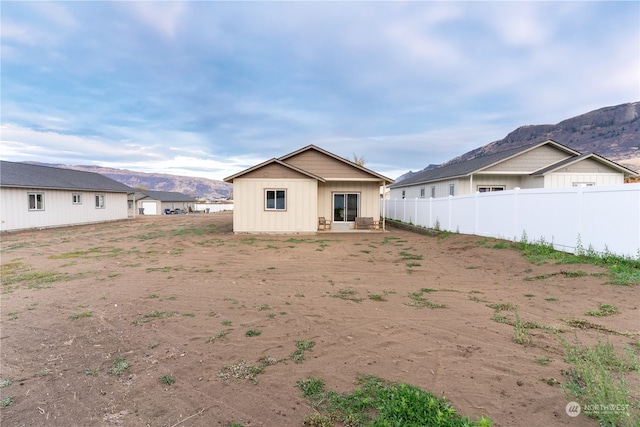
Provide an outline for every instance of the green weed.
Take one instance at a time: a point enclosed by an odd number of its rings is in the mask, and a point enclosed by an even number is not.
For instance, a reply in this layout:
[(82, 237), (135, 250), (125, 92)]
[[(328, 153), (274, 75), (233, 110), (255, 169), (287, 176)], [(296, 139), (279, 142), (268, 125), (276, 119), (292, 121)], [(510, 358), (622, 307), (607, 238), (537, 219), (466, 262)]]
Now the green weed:
[(473, 423), (469, 418), (458, 415), (449, 402), (417, 387), (404, 383), (389, 382), (374, 376), (362, 376), (357, 379), (358, 387), (351, 393), (342, 394), (332, 391), (325, 391), (323, 381), (318, 378), (306, 378), (296, 383), (311, 407), (318, 411), (304, 420), (304, 426), (334, 426), (334, 421), (346, 426), (477, 426), (488, 427), (492, 425), (492, 421), (483, 416)]
[(161, 377), (160, 378), (161, 383), (165, 384), (169, 386), (170, 386), (175, 383), (175, 379), (171, 376), (169, 375), (165, 375)]
[(261, 335), (261, 331), (259, 330), (254, 329), (250, 329), (245, 332), (245, 336), (248, 337), (252, 337)]
[(615, 306), (607, 304), (600, 304), (599, 309), (597, 310), (593, 310), (585, 312), (585, 315), (592, 316), (601, 317), (619, 313), (618, 309)]
[(115, 357), (115, 358), (110, 369), (109, 369), (108, 373), (115, 376), (119, 376), (124, 372), (130, 369), (131, 365), (125, 358), (122, 354)]
[(70, 316), (69, 315), (69, 319), (74, 320), (76, 320), (82, 318), (88, 318), (93, 316), (93, 313), (90, 311), (84, 311), (86, 312), (77, 313)]

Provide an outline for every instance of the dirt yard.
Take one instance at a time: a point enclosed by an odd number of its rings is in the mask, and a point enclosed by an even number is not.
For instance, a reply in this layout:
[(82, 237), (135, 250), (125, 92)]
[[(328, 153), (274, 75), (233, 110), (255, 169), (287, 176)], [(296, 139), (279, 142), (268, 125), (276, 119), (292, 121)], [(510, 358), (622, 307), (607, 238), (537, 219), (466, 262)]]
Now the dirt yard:
[[(582, 415), (572, 419), (564, 412), (568, 400), (557, 381), (563, 383), (563, 348), (549, 328), (560, 328), (565, 339), (590, 343), (604, 337), (620, 348), (633, 340), (627, 336), (573, 328), (564, 321), (576, 317), (618, 331), (638, 332), (640, 313), (636, 288), (605, 285), (606, 276), (565, 277), (560, 271), (603, 272), (593, 265), (534, 265), (515, 250), (493, 248), (495, 241), (465, 235), (425, 236), (392, 228), (386, 232), (303, 235), (233, 235), (230, 213), (142, 217), (122, 222), (2, 235), (1, 370), (1, 398), (13, 397), (12, 402), (0, 410), (2, 426), (227, 426), (236, 423), (246, 426), (301, 426), (305, 417), (312, 413), (295, 382), (308, 377), (321, 377), (329, 390), (352, 392), (357, 376), (367, 374), (409, 383), (449, 399), (460, 414), (476, 419), (484, 413), (499, 426), (595, 426), (599, 423)], [(521, 320), (549, 327), (529, 329), (531, 344), (514, 343), (514, 326), (494, 320), (496, 309), (489, 304), (516, 305)], [(229, 366), (254, 365), (277, 359), (253, 380), (229, 378)], [(597, 309), (602, 302), (616, 306), (621, 313), (605, 317), (587, 317), (584, 312)], [(291, 359), (298, 341), (315, 342), (298, 364)], [(513, 310), (497, 313), (513, 320)]]

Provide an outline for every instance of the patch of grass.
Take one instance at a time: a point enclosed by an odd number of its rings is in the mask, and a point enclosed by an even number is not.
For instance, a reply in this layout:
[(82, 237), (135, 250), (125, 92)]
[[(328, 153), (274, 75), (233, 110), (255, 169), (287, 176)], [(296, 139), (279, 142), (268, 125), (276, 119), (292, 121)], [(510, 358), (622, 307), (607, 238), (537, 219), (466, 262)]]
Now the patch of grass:
[(340, 289), (337, 294), (335, 294), (331, 295), (331, 297), (340, 299), (347, 300), (359, 303), (363, 301), (365, 299), (361, 298), (360, 298), (353, 296), (357, 294), (357, 291), (356, 291), (352, 289)]
[(543, 366), (548, 366), (551, 361), (552, 360), (548, 357), (543, 357), (545, 358), (538, 358), (534, 361), (537, 363)]
[(10, 386), (12, 383), (12, 379), (10, 378), (3, 378), (5, 379), (0, 379), (0, 388), (4, 388)]
[(267, 304), (262, 304), (256, 307), (258, 311), (264, 311), (269, 310), (272, 308)]
[(586, 320), (575, 318), (569, 319), (561, 319), (570, 326), (579, 329), (591, 329), (606, 333), (617, 335), (632, 337), (636, 337), (634, 333), (625, 331), (626, 332), (617, 331), (605, 326), (592, 323)]
[(153, 349), (159, 346), (160, 344), (159, 342), (156, 342), (149, 344), (147, 348), (149, 349)]
[(6, 314), (9, 316), (9, 320), (14, 320), (18, 319), (18, 313), (16, 312), (10, 312)]
[(182, 316), (187, 317), (195, 317), (195, 314), (191, 312), (185, 312), (187, 313), (183, 313)]
[(164, 384), (170, 386), (175, 383), (175, 379), (171, 376), (169, 375), (165, 375), (161, 377), (160, 378), (160, 382)]
[[(598, 340), (596, 344), (592, 346), (581, 345), (577, 340), (571, 343), (561, 338), (566, 354), (566, 362), (570, 364), (571, 368), (563, 373), (567, 382), (562, 386), (568, 398), (574, 398), (581, 404), (583, 413), (592, 418), (598, 419), (601, 425), (614, 426), (629, 426), (636, 425), (632, 420), (640, 420), (640, 409), (638, 395), (634, 396), (629, 389), (627, 375), (634, 374), (640, 378), (640, 363), (628, 347), (624, 355), (617, 352), (611, 343)], [(617, 410), (601, 410), (602, 406), (614, 406)]]
[(189, 235), (200, 236), (208, 234), (215, 234), (220, 230), (216, 224), (205, 224), (207, 225), (202, 225), (198, 227), (193, 226), (189, 227), (181, 228), (172, 232), (173, 236), (182, 236)]
[(269, 357), (267, 357), (260, 360), (260, 364), (255, 366), (251, 365), (247, 365), (246, 361), (242, 359), (234, 364), (224, 366), (218, 373), (218, 377), (224, 380), (228, 380), (232, 378), (239, 380), (246, 379), (251, 380), (254, 384), (258, 384), (257, 377), (259, 374), (263, 373), (266, 367), (272, 365), (277, 364), (279, 360)]
[(296, 346), (298, 348), (294, 351), (290, 357), (295, 363), (300, 363), (305, 360), (304, 352), (313, 348), (316, 342), (309, 340), (302, 340), (300, 341), (296, 341)]
[(340, 394), (333, 391), (325, 391), (324, 382), (318, 378), (307, 378), (296, 382), (303, 395), (308, 401), (311, 407), (317, 411), (302, 422), (306, 426), (334, 426), (334, 421), (346, 426), (453, 426), (477, 426), (488, 427), (492, 425), (492, 421), (483, 416), (475, 422), (466, 417), (458, 415), (449, 402), (417, 387), (404, 383), (389, 382), (374, 376), (362, 376), (357, 379), (358, 387), (351, 393)]
[(619, 312), (618, 310), (615, 306), (607, 304), (600, 304), (599, 309), (597, 310), (593, 310), (585, 312), (585, 315), (589, 316), (593, 316), (600, 317), (607, 316), (620, 313)]
[(220, 323), (224, 326), (232, 326), (232, 321), (230, 320), (224, 320)]
[(547, 297), (549, 298), (545, 298), (545, 301), (551, 302), (555, 302), (558, 301), (558, 298), (554, 297)]
[(0, 398), (0, 407), (3, 408), (11, 406), (14, 402), (14, 397), (12, 396), (6, 396), (8, 397)]
[(56, 255), (51, 255), (47, 258), (52, 259), (58, 259), (81, 258), (92, 258), (113, 257), (118, 256), (122, 252), (121, 248), (96, 247), (86, 250), (81, 250), (64, 253)]
[(119, 355), (114, 358), (112, 365), (113, 366), (109, 369), (108, 373), (115, 376), (119, 376), (124, 372), (130, 369), (131, 365), (126, 359), (124, 355)]
[(433, 292), (428, 288), (424, 288), (420, 290), (421, 291), (410, 293), (408, 297), (412, 300), (411, 303), (406, 303), (406, 305), (422, 308), (425, 307), (433, 309), (440, 308), (446, 308), (446, 305), (442, 304), (437, 304), (430, 301), (423, 297), (424, 292)]
[(261, 335), (261, 331), (256, 329), (250, 329), (245, 332), (245, 336), (248, 337), (252, 337)]
[(226, 337), (228, 334), (228, 332), (226, 331), (222, 331), (213, 336), (209, 337), (206, 341), (206, 343), (215, 343), (218, 339), (222, 339)]
[(517, 310), (515, 310), (515, 321), (513, 337), (512, 338), (515, 343), (522, 344), (529, 344), (531, 341), (531, 337), (525, 327), (521, 321)]
[(402, 258), (403, 261), (410, 260), (423, 260), (423, 255), (410, 253), (405, 250), (404, 250), (399, 253), (399, 254)]
[(159, 295), (157, 294), (151, 294), (148, 298), (152, 299), (159, 298)]
[(383, 302), (388, 300), (383, 296), (379, 294), (370, 294), (369, 293), (368, 298), (374, 301)]
[(87, 368), (83, 370), (83, 371), (85, 375), (93, 376), (97, 376), (99, 371), (99, 369), (93, 369)]
[(133, 325), (137, 325), (149, 322), (155, 319), (169, 318), (173, 316), (179, 312), (173, 311), (168, 312), (155, 310), (153, 310), (143, 315), (141, 319), (136, 320), (132, 322)]
[(70, 316), (69, 315), (69, 319), (74, 320), (76, 320), (82, 318), (89, 318), (93, 316), (93, 312), (89, 311), (84, 311), (86, 312), (77, 313)]
[(421, 266), (421, 264), (416, 262), (410, 262), (405, 264), (407, 268), (408, 266), (409, 268), (413, 267), (417, 267)]
[(498, 312), (503, 311), (515, 311), (516, 307), (511, 303), (491, 303), (486, 305), (488, 306), (486, 307), (492, 308)]

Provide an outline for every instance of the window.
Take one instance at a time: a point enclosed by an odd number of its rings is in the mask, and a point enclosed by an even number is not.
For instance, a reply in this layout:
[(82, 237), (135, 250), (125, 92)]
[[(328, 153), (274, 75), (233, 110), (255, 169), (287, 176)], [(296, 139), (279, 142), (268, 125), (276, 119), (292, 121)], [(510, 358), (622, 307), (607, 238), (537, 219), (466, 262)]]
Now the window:
[(436, 187), (435, 186), (431, 186), (431, 198), (435, 198), (436, 191)]
[(478, 186), (478, 192), (482, 193), (487, 192), (503, 191), (505, 190), (505, 186)]
[(420, 190), (420, 198), (425, 198), (426, 194), (426, 190), (425, 187), (421, 187)]
[(105, 195), (103, 194), (98, 194), (96, 195), (95, 196), (95, 207), (98, 208), (105, 208)]
[(44, 210), (44, 193), (29, 193), (28, 196), (29, 210), (32, 211), (39, 211)]
[(582, 186), (593, 186), (596, 184), (593, 182), (574, 182), (571, 184), (575, 187)]
[(81, 194), (77, 193), (74, 193), (72, 196), (72, 203), (75, 204), (81, 204), (82, 202)]
[(454, 196), (455, 194), (455, 184), (450, 184), (449, 187), (449, 194), (450, 196)]
[(286, 210), (286, 190), (269, 189), (265, 191), (265, 210)]

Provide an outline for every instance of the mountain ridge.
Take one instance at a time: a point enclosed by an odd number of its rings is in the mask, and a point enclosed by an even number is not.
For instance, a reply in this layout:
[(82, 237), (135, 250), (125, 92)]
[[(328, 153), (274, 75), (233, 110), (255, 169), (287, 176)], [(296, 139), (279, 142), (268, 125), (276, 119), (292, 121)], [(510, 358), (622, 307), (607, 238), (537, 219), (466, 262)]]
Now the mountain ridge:
[(204, 178), (175, 175), (160, 173), (147, 173), (115, 168), (91, 165), (76, 165), (54, 164), (38, 162), (26, 162), (32, 164), (98, 173), (133, 188), (143, 188), (155, 191), (165, 191), (182, 193), (200, 199), (216, 200), (229, 198), (232, 193), (232, 184), (222, 181)]
[(410, 171), (400, 176), (396, 181), (400, 181), (423, 171), (437, 167), (456, 163), (533, 143), (551, 139), (578, 151), (584, 154), (596, 153), (635, 171), (640, 171), (640, 101), (600, 108), (559, 122), (555, 124), (527, 125), (521, 126), (508, 134), (503, 139), (492, 142), (463, 154), (439, 165), (432, 164), (417, 172)]

